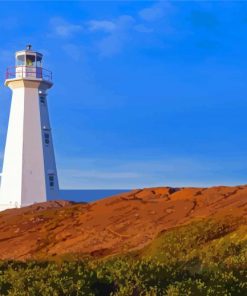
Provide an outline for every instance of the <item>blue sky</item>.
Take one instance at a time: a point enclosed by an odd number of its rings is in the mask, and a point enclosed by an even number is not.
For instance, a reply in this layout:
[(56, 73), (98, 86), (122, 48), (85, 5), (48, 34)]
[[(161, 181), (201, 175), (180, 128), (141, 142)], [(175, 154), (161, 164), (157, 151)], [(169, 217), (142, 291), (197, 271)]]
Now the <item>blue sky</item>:
[(26, 2), (13, 2), (1, 2), (0, 17), (0, 72), (2, 76), (2, 85), (0, 89), (0, 153), (3, 154), (10, 104), (11, 92), (3, 86), (5, 67), (14, 64), (14, 51), (23, 49), (27, 43), (33, 44), (33, 48), (44, 53), (44, 66), (53, 71), (54, 85), (49, 94), (49, 107), (61, 188), (131, 188), (155, 186), (204, 186), (220, 184), (230, 185), (247, 183), (247, 2), (213, 1), (136, 1)]

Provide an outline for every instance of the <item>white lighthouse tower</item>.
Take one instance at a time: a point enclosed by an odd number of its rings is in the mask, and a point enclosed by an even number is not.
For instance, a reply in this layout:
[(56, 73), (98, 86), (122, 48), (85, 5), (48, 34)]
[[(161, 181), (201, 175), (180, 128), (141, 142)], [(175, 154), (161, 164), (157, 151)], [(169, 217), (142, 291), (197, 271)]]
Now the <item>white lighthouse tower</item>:
[(48, 112), (47, 95), (47, 90), (52, 87), (52, 73), (42, 67), (42, 54), (32, 50), (29, 44), (25, 50), (16, 52), (16, 66), (7, 69), (5, 85), (9, 87), (12, 91), (12, 98), (8, 129), (4, 157), (0, 191), (0, 210), (17, 207), (23, 207), (38, 202), (44, 202), (49, 198), (58, 198), (59, 194), (59, 187), (50, 124)]

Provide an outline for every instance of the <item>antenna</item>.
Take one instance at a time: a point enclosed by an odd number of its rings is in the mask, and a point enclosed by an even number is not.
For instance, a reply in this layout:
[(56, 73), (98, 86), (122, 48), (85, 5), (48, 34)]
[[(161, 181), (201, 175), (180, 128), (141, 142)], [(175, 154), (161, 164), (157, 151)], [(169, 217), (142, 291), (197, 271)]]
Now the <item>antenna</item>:
[(32, 45), (31, 44), (27, 44), (29, 45), (26, 45), (26, 50), (30, 51), (32, 49)]

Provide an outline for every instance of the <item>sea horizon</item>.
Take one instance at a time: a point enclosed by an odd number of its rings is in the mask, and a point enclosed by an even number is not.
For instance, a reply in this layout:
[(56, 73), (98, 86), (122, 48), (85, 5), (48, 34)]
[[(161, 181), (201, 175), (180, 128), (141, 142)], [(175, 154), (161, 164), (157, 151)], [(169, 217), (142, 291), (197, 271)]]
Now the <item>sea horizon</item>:
[(108, 197), (127, 192), (131, 191), (131, 189), (74, 189), (61, 189), (60, 192), (59, 198), (53, 198), (48, 200), (52, 200), (57, 199), (72, 201), (77, 202), (91, 202), (104, 198)]

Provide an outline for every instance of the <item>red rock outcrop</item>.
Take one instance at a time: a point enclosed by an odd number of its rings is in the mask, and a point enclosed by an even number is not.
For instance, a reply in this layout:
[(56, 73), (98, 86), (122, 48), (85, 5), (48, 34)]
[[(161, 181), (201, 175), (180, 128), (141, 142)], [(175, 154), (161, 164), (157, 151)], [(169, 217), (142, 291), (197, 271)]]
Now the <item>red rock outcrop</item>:
[(167, 187), (142, 189), (133, 191), (86, 204), (79, 204), (63, 201), (53, 201), (37, 204), (24, 208), (7, 210), (0, 213), (0, 259), (14, 258), (12, 259), (50, 258), (67, 254), (89, 254), (93, 256), (105, 256), (139, 249), (150, 243), (157, 234), (164, 230), (179, 226), (197, 219), (218, 215), (224, 217), (228, 215), (247, 216), (247, 186), (229, 187), (221, 186), (209, 188), (171, 188)]

